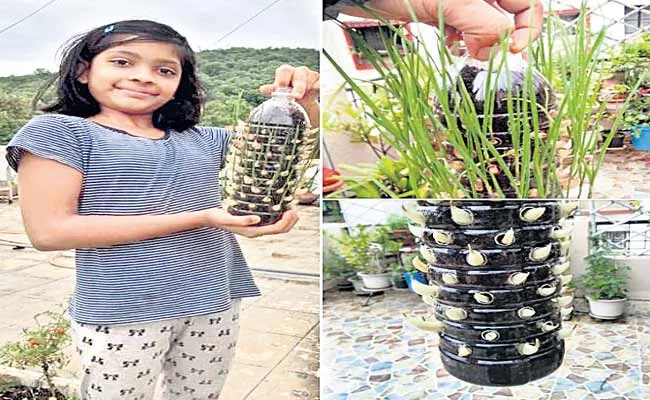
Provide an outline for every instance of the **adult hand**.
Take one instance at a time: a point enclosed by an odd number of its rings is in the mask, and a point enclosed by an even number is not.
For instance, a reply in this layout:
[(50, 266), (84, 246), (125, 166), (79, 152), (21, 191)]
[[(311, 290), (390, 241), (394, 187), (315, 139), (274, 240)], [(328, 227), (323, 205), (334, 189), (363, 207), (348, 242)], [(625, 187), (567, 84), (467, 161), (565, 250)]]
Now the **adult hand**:
[(288, 87), (292, 88), (291, 95), (297, 102), (303, 106), (309, 115), (312, 127), (319, 127), (319, 108), (318, 99), (320, 87), (320, 77), (319, 73), (311, 70), (306, 66), (294, 67), (286, 64), (277, 68), (275, 74), (274, 83), (263, 85), (259, 88), (260, 94), (269, 95), (277, 88), (282, 87)]
[[(502, 34), (511, 34), (510, 51), (517, 53), (523, 50), (529, 42), (538, 38), (542, 30), (543, 18), (543, 7), (540, 0), (410, 0), (411, 6), (418, 21), (436, 26), (438, 26), (439, 7), (441, 7), (445, 25), (445, 33), (447, 46), (463, 38), (471, 56), (480, 60), (487, 60), (492, 47), (500, 42)], [(404, 21), (412, 21), (411, 14), (404, 0), (369, 0), (364, 6), (385, 18)], [(342, 13), (365, 17), (371, 16), (360, 8), (343, 8)], [(514, 25), (512, 20), (514, 14)]]
[(299, 219), (298, 214), (295, 210), (289, 210), (283, 214), (282, 218), (272, 225), (260, 226), (250, 226), (259, 222), (260, 218), (254, 215), (244, 216), (237, 216), (230, 214), (224, 210), (219, 208), (211, 208), (203, 211), (204, 215), (205, 225), (223, 229), (239, 235), (251, 238), (267, 235), (286, 233), (290, 231)]

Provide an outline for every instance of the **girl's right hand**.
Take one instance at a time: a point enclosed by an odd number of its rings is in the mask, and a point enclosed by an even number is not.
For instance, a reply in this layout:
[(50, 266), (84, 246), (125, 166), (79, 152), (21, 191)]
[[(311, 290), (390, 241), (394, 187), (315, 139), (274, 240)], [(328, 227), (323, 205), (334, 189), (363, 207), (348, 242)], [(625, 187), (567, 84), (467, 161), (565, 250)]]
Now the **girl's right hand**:
[(223, 229), (248, 238), (253, 238), (265, 235), (279, 234), (288, 232), (298, 222), (298, 213), (294, 210), (290, 210), (285, 213), (279, 221), (273, 224), (264, 226), (251, 226), (256, 224), (260, 221), (260, 217), (254, 215), (244, 216), (237, 216), (230, 214), (223, 209), (219, 208), (212, 208), (203, 211), (203, 217), (207, 226)]

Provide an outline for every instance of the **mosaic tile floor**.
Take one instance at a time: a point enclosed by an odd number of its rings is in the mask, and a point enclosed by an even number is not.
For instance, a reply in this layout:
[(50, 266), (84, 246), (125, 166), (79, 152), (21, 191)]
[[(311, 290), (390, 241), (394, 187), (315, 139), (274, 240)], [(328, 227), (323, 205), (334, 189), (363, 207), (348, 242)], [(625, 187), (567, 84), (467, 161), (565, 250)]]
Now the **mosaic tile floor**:
[(650, 167), (650, 152), (644, 151), (634, 150), (631, 145), (629, 137), (626, 137), (626, 146), (625, 150), (609, 151), (606, 156), (599, 172), (596, 184), (594, 190), (593, 198), (631, 198), (650, 197), (650, 180), (647, 179), (647, 172)]
[(403, 313), (430, 315), (430, 307), (422, 303), (419, 296), (406, 292), (390, 291), (383, 295), (372, 298), (368, 307), (362, 307), (365, 299), (348, 292), (327, 292), (324, 299), (321, 344), (321, 391), (323, 400), (440, 400), (444, 399), (459, 400), (538, 400), (582, 399), (623, 400), (650, 400), (650, 315), (629, 309), (625, 320), (614, 322), (597, 322), (586, 316), (574, 317), (570, 324), (577, 323), (577, 328), (567, 342), (564, 364), (553, 374), (526, 385), (505, 388), (477, 386), (459, 380), (451, 376), (443, 369), (439, 356), (437, 335), (418, 330), (402, 322)]

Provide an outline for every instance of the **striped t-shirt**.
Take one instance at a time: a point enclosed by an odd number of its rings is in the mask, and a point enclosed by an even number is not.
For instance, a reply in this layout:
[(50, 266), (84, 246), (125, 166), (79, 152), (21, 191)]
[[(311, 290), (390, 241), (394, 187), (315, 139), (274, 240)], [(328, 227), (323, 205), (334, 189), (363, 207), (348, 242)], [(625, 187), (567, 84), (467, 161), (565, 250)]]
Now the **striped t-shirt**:
[[(231, 132), (220, 128), (193, 127), (181, 132), (168, 130), (163, 138), (157, 140), (134, 136), (126, 132), (103, 126), (83, 118), (54, 114), (36, 116), (17, 132), (7, 147), (7, 158), (10, 166), (16, 169), (24, 151), (65, 164), (81, 172), (83, 179), (78, 208), (78, 215), (158, 215), (194, 211), (221, 206), (222, 198), (218, 175), (223, 166)], [(76, 322), (103, 325), (124, 324), (199, 315), (228, 310), (234, 298), (256, 296), (260, 294), (234, 235), (224, 230), (213, 228), (199, 228), (139, 242), (104, 247), (76, 249), (76, 285), (70, 308), (71, 316)]]

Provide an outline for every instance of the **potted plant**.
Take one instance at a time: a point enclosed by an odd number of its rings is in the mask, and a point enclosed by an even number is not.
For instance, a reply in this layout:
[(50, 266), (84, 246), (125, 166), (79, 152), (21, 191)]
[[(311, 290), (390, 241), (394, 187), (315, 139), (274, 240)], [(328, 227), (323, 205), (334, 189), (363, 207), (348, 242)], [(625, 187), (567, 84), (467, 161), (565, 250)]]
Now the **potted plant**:
[(384, 226), (388, 229), (391, 239), (402, 244), (404, 246), (412, 246), (414, 243), (414, 239), (408, 229), (408, 219), (405, 215), (401, 214), (394, 214), (396, 213), (388, 215)]
[(361, 278), (363, 286), (368, 289), (379, 289), (388, 288), (392, 286), (390, 269), (388, 264), (385, 260), (385, 256), (396, 252), (399, 248), (400, 244), (391, 240), (387, 230), (383, 227), (369, 227), (361, 225), (357, 225), (356, 230), (353, 234), (345, 232), (338, 237), (334, 238), (338, 252), (344, 258), (347, 263), (357, 271), (357, 275)]
[(588, 262), (587, 268), (581, 279), (589, 305), (591, 317), (602, 319), (615, 319), (619, 318), (623, 315), (627, 301), (627, 279), (626, 275), (629, 270), (628, 266), (618, 263), (616, 259), (612, 257), (611, 251), (607, 246), (605, 241), (597, 237), (591, 237), (590, 255), (585, 258)]
[(340, 291), (346, 291), (353, 290), (353, 284), (348, 278), (355, 276), (355, 270), (346, 262), (345, 258), (333, 250), (329, 246), (325, 248), (323, 256), (323, 279), (326, 281), (333, 280), (336, 288)]
[(624, 113), (624, 127), (630, 129), (632, 146), (637, 150), (650, 151), (650, 97), (644, 96), (640, 96), (629, 103), (629, 104)]
[(404, 276), (405, 270), (404, 266), (399, 263), (392, 263), (390, 266), (392, 273), (391, 279), (393, 284), (393, 288), (399, 290), (404, 290), (408, 289), (408, 285)]
[(403, 275), (407, 284), (408, 289), (412, 292), (414, 292), (413, 287), (413, 282), (416, 281), (424, 284), (428, 283), (426, 275), (422, 272), (417, 270), (413, 265), (413, 260), (417, 257), (417, 253), (412, 253), (404, 258), (405, 271)]

